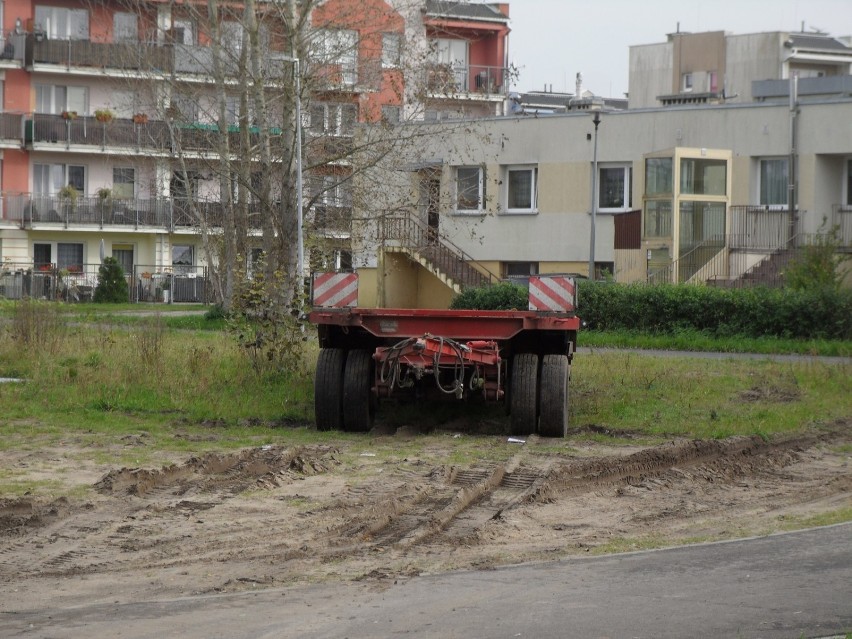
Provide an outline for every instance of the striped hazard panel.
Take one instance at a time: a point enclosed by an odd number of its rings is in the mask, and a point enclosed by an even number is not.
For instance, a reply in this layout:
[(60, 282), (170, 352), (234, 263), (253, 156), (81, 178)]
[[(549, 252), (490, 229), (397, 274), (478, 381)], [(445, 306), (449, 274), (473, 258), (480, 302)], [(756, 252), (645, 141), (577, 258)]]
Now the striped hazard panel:
[(319, 273), (314, 275), (313, 286), (313, 306), (339, 308), (356, 306), (358, 297), (358, 275), (354, 273)]
[(573, 278), (561, 276), (531, 276), (529, 280), (529, 310), (567, 312), (575, 310), (575, 284)]

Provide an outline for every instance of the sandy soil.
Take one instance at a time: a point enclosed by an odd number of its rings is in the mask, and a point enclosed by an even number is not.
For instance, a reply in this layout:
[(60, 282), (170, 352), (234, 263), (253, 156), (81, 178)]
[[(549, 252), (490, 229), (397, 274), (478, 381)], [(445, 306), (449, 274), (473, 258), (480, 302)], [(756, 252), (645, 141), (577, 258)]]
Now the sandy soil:
[[(454, 439), (448, 434), (418, 458), (360, 455), (341, 447), (266, 447), (180, 459), (163, 468), (111, 468), (88, 464), (68, 467), (69, 451), (0, 452), (0, 468), (28, 469), (33, 478), (56, 477), (75, 483), (82, 479), (96, 489), (84, 498), (64, 498), (49, 502), (28, 497), (0, 500), (0, 610), (161, 598), (330, 580), (363, 580), (377, 589), (412, 575), (456, 569), (485, 569), (504, 564), (559, 558), (571, 555), (768, 533), (813, 515), (852, 506), (852, 465), (848, 451), (852, 435), (848, 419), (803, 436), (767, 442), (757, 437), (712, 441), (674, 441), (654, 447), (575, 443), (570, 453), (554, 453), (547, 440), (532, 437), (522, 444), (499, 440), (515, 452), (508, 462), (458, 466), (445, 463)], [(145, 446), (144, 437), (128, 439), (127, 446)]]

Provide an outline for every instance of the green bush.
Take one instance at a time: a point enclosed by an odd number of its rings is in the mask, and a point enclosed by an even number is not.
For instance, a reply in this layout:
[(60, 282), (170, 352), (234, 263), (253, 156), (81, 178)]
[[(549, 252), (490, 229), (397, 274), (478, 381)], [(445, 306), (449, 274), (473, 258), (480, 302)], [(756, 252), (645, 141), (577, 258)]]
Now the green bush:
[(98, 281), (93, 297), (93, 301), (97, 303), (121, 303), (129, 301), (129, 289), (123, 271), (116, 258), (112, 257), (106, 257), (99, 268)]
[(529, 304), (527, 288), (508, 282), (502, 282), (495, 285), (485, 287), (466, 289), (452, 300), (450, 308), (457, 310), (464, 309), (487, 310), (526, 310)]
[(581, 281), (578, 288), (578, 314), (589, 328), (603, 330), (634, 330), (647, 333), (670, 334), (685, 330), (696, 330), (715, 337), (738, 335), (752, 337), (769, 336), (810, 339), (852, 339), (852, 291), (821, 288), (802, 290), (755, 288), (730, 290), (688, 285), (668, 285), (650, 286), (642, 284), (623, 285)]

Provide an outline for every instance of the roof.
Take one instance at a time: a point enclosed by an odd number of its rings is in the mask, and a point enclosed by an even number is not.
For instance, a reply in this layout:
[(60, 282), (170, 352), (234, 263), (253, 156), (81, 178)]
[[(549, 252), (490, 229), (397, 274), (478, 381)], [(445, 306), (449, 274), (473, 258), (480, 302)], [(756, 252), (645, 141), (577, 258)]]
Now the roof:
[(509, 18), (500, 12), (496, 4), (491, 4), (442, 0), (426, 0), (426, 14), (432, 17), (448, 18), (470, 20), (496, 21), (508, 23)]
[(788, 40), (789, 46), (796, 49), (817, 50), (831, 52), (837, 52), (852, 53), (852, 48), (837, 39), (827, 35), (817, 34), (791, 33)]

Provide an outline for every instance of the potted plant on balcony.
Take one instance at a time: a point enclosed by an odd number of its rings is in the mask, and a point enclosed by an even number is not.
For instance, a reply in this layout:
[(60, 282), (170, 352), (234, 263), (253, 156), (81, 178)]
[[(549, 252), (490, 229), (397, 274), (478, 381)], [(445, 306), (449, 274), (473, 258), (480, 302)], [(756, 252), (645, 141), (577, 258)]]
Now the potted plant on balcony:
[(66, 120), (72, 120), (77, 118), (77, 112), (75, 111), (69, 111), (67, 110), (62, 112), (61, 117)]
[(77, 189), (72, 184), (68, 184), (61, 188), (58, 193), (59, 198), (63, 205), (63, 207), (72, 211), (76, 208), (78, 193)]
[(94, 110), (96, 111), (94, 113), (95, 118), (98, 122), (105, 123), (111, 122), (114, 118), (114, 113), (108, 108)]
[(146, 124), (148, 121), (148, 115), (144, 113), (137, 113), (132, 116), (132, 121), (136, 124)]

